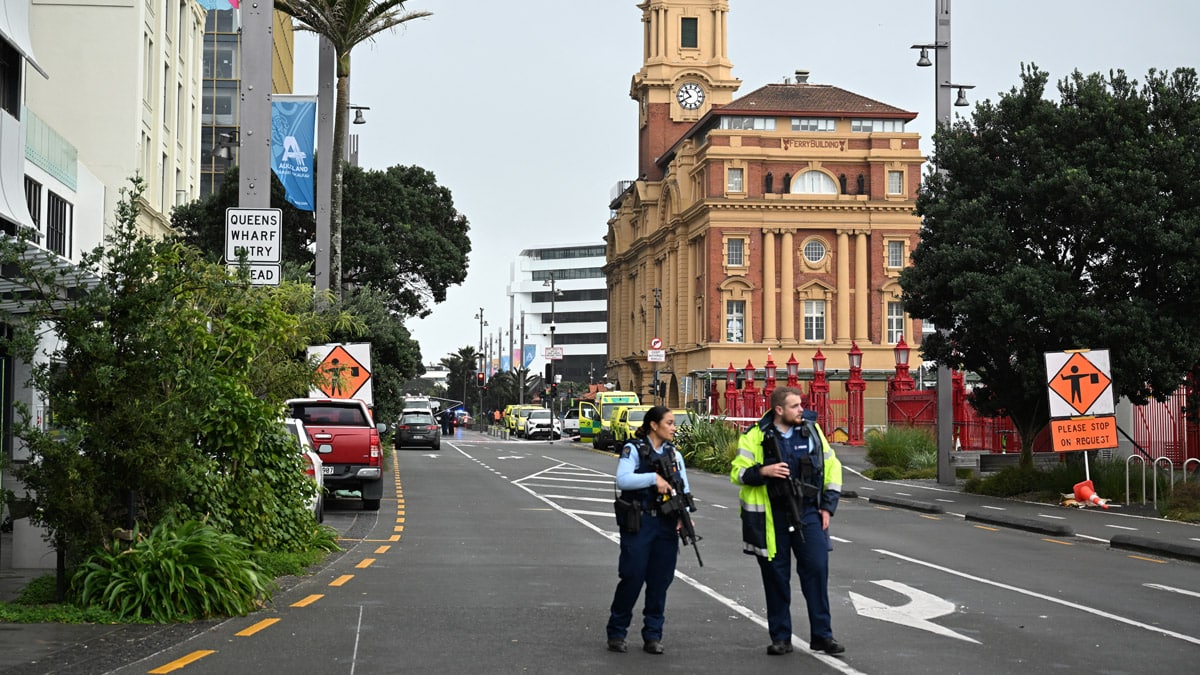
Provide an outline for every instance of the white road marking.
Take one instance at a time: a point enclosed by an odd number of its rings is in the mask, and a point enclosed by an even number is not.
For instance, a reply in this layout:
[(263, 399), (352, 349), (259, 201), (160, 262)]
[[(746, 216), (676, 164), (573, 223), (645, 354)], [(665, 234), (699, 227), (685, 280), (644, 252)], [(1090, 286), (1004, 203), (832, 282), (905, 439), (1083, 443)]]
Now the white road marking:
[(1040, 513), (1039, 517), (1050, 519), (1065, 520), (1065, 517), (1052, 515), (1048, 514), (1044, 514)]
[(352, 656), (350, 675), (354, 675), (357, 659), (357, 655), (361, 633), (363, 610), (363, 606), (361, 605), (356, 629), (354, 646)]
[(895, 494), (902, 496), (910, 497), (913, 495), (910, 493), (902, 492), (898, 492)]
[(715, 508), (724, 509), (729, 509), (730, 507), (723, 505), (714, 503), (714, 504), (709, 505)]
[(830, 535), (830, 539), (836, 542), (846, 544), (852, 543), (852, 540), (847, 539)]
[(907, 602), (897, 606), (891, 606), (854, 592), (848, 593), (855, 608), (860, 615), (894, 623), (977, 644), (979, 641), (932, 622), (930, 620), (954, 613), (956, 609), (955, 604), (940, 597), (898, 582), (889, 580), (874, 580), (873, 583), (907, 596)]
[(596, 512), (579, 510), (569, 509), (562, 509), (565, 513), (584, 516), (615, 518), (615, 514), (612, 512)]
[(526, 456), (514, 455), (510, 455), (506, 456), (498, 456), (495, 458), (499, 460), (514, 459), (524, 459)]
[(1150, 583), (1144, 583), (1144, 587), (1160, 590), (1181, 594), (1193, 597), (1200, 598), (1200, 593), (1163, 585)]
[(935, 501), (949, 503), (954, 503), (955, 500), (942, 498), (935, 498)]
[(1125, 530), (1135, 531), (1139, 528), (1123, 526), (1108, 524), (1104, 526), (1111, 528)]
[(1070, 608), (1148, 631), (1194, 644), (1200, 645), (1200, 637), (1191, 636), (1141, 622), (1108, 612), (1033, 591), (969, 574), (940, 565), (881, 549), (874, 549), (875, 552), (962, 578)]
[(564, 499), (602, 503), (607, 502), (612, 502), (612, 499), (565, 495), (552, 495), (548, 494), (543, 496), (549, 499)]
[(983, 508), (988, 509), (1002, 511), (1006, 510), (1005, 508), (1001, 507), (992, 506), (988, 505), (984, 505)]

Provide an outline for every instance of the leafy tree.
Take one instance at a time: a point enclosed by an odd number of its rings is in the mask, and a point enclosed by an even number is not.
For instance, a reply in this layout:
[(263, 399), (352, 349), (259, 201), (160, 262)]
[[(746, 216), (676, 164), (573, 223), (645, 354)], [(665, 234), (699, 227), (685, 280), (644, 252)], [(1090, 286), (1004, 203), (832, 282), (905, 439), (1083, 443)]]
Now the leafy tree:
[(339, 308), (357, 319), (359, 324), (331, 330), (329, 339), (336, 342), (369, 342), (371, 346), (371, 378), (376, 420), (389, 424), (400, 416), (404, 382), (424, 372), (418, 343), (414, 341), (399, 315), (387, 309), (385, 293), (373, 288), (363, 287), (348, 290)]
[(114, 229), (103, 246), (84, 256), (75, 274), (60, 274), (34, 260), (22, 260), (19, 246), (3, 246), (4, 264), (17, 267), (13, 277), (33, 290), (19, 313), (5, 318), (14, 333), (6, 346), (14, 356), (34, 364), (32, 385), (47, 397), (53, 427), (46, 431), (25, 423), (17, 432), (30, 451), (30, 460), (16, 470), (36, 508), (33, 519), (48, 528), (57, 547), (74, 563), (109, 539), (114, 528), (141, 525), (143, 530), (172, 515), (188, 521), (204, 517), (219, 530), (242, 536), (255, 546), (276, 550), (303, 548), (316, 527), (303, 501), (313, 490), (279, 424), (283, 399), (305, 389), (313, 370), (302, 358), (306, 344), (325, 338), (313, 313), (296, 310), (312, 306), (311, 287), (285, 284), (277, 288), (252, 288), (245, 278), (231, 277), (224, 266), (205, 261), (200, 251), (176, 242), (153, 242), (139, 234), (136, 221), (143, 185), (137, 178), (121, 200)]
[(479, 354), (475, 347), (469, 346), (464, 346), (454, 353), (442, 358), (438, 364), (447, 369), (447, 397), (464, 401), (468, 409), (474, 410), (479, 400), (479, 393), (476, 386), (476, 372)]
[[(172, 211), (171, 218), (176, 240), (203, 251), (209, 260), (219, 262), (224, 259), (226, 236), (225, 216), (227, 208), (239, 206), (239, 167), (233, 166), (226, 171), (224, 180), (216, 191), (204, 198), (179, 206)], [(312, 212), (299, 210), (286, 200), (286, 189), (272, 171), (270, 205), (282, 210), (281, 241), (281, 260), (293, 267), (303, 268), (305, 275), (311, 275), (313, 264), (312, 247), (315, 241), (315, 222)], [(295, 274), (284, 278), (296, 278)]]
[[(298, 29), (310, 31), (329, 41), (335, 51), (336, 67), (336, 98), (332, 149), (331, 156), (337, 158), (344, 158), (349, 100), (350, 55), (353, 48), (384, 31), (418, 18), (430, 16), (430, 11), (405, 11), (404, 0), (275, 0), (274, 8), (296, 19)], [(333, 166), (330, 211), (331, 222), (330, 261), (330, 280), (342, 279), (343, 161), (336, 161)], [(336, 298), (342, 298), (342, 288), (334, 283), (332, 290)]]
[(1044, 98), (1048, 75), (1033, 66), (1022, 69), (1021, 87), (977, 107), (971, 119), (937, 131), (934, 163), (947, 173), (929, 172), (916, 206), (924, 220), (921, 240), (901, 278), (906, 311), (949, 332), (926, 337), (922, 356), (980, 375), (972, 401), (982, 413), (1010, 415), (1023, 440), (1023, 462), (1029, 464), (1032, 439), (1049, 421), (1044, 353), (1080, 348), (1109, 348), (1115, 391), (1137, 403), (1171, 394), (1200, 356), (1200, 141), (1200, 98), (1195, 70), (1182, 67), (1169, 74), (1151, 70), (1142, 86), (1119, 71), (1106, 76), (1075, 73), (1058, 83), (1059, 102)]
[(407, 316), (428, 316), (433, 304), (445, 301), (447, 289), (464, 281), (467, 273), (470, 244), (467, 219), (455, 210), (450, 190), (437, 184), (434, 174), (417, 166), (394, 166), (382, 171), (347, 168), (345, 175), (345, 193), (351, 197), (344, 206), (345, 245), (343, 276), (346, 286), (368, 285), (387, 291), (388, 307)]

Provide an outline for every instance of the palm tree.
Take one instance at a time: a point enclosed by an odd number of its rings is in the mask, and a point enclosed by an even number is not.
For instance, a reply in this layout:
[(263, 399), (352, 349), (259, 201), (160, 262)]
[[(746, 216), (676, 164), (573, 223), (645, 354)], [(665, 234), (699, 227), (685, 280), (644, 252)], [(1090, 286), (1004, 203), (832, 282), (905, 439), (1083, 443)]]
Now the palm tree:
[(404, 0), (274, 0), (275, 9), (292, 17), (297, 21), (296, 29), (312, 32), (328, 40), (335, 51), (337, 76), (333, 142), (331, 152), (333, 161), (330, 197), (330, 266), (329, 275), (330, 287), (336, 298), (340, 299), (342, 283), (341, 246), (343, 189), (343, 162), (349, 100), (350, 55), (352, 49), (363, 41), (373, 40), (375, 35), (415, 19), (430, 16), (430, 11), (409, 11), (404, 8)]
[(468, 389), (474, 389), (475, 376), (479, 355), (475, 348), (470, 346), (464, 346), (454, 353), (442, 358), (439, 364), (448, 370), (447, 385), (449, 397), (461, 393), (463, 403), (468, 402)]

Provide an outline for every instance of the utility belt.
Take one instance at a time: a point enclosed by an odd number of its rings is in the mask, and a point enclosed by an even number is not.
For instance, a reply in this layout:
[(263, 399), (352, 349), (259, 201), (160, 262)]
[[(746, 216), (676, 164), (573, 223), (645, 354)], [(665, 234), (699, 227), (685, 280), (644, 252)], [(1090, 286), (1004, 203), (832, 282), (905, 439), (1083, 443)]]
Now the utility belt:
[(640, 531), (643, 516), (659, 517), (665, 515), (658, 505), (644, 499), (631, 495), (629, 499), (623, 495), (614, 499), (614, 510), (621, 530), (630, 533), (636, 533)]

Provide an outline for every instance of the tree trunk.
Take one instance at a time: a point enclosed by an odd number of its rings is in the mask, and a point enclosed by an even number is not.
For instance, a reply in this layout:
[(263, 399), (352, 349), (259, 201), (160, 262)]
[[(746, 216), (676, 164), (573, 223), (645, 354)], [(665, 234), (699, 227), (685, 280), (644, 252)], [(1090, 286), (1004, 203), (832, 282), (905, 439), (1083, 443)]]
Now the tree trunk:
[(330, 199), (329, 287), (338, 303), (342, 298), (343, 279), (342, 268), (342, 237), (344, 161), (349, 99), (349, 54), (338, 55), (336, 95), (336, 103), (332, 152), (332, 173)]

